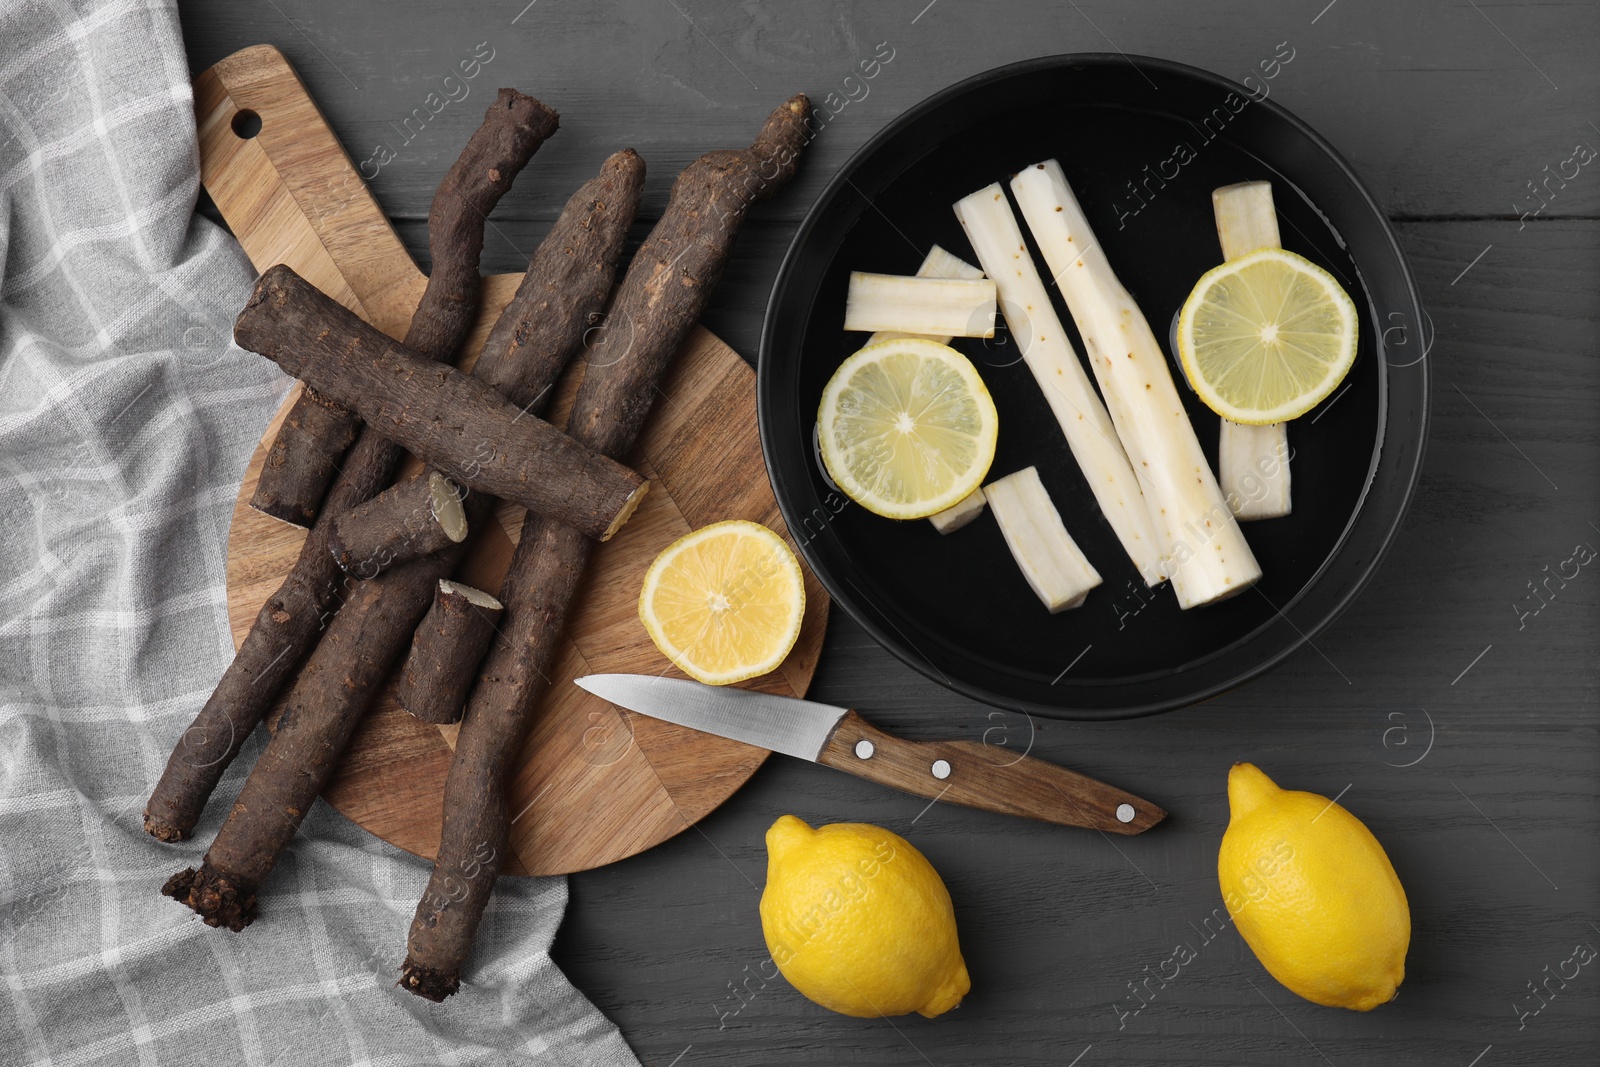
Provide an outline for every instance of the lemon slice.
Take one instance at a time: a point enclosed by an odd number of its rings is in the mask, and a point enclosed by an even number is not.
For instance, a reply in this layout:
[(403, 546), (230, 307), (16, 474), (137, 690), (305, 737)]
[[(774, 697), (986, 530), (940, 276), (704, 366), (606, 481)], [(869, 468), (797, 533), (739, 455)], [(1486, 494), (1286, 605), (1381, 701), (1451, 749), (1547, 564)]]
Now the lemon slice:
[(993, 401), (972, 363), (955, 349), (924, 338), (899, 338), (864, 348), (846, 359), (824, 388), (818, 416), (820, 449), (827, 472), (847, 496), (875, 514), (895, 519), (918, 519), (953, 506), (980, 486), (993, 460), (999, 423)]
[(802, 574), (797, 558), (781, 537), (766, 527), (750, 521), (734, 520), (711, 524), (682, 537), (662, 551), (647, 571), (639, 601), (639, 616), (652, 641), (671, 662), (696, 680), (715, 685), (729, 684), (772, 671), (785, 659), (798, 638), (805, 602)]
[(1178, 355), (1188, 378), (1205, 403), (1224, 418), (1238, 423), (1260, 425), (1281, 422), (1302, 416), (1331, 394), (1349, 371), (1357, 353), (1358, 317), (1354, 302), (1329, 273), (1299, 255), (1277, 248), (1264, 248), (1225, 263), (1202, 276), (1180, 311), (1177, 337)]

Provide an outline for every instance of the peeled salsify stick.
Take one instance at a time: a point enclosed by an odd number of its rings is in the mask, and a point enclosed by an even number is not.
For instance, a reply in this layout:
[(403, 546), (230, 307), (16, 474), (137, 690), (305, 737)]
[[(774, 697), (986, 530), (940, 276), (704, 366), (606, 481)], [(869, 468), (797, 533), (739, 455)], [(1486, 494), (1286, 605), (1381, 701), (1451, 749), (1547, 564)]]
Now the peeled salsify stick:
[(1052, 160), (1025, 168), (1012, 179), (1011, 188), (1075, 320), (1127, 454), (1139, 476), (1149, 514), (1164, 542), (1166, 569), (1183, 610), (1237, 594), (1258, 580), (1262, 572), (1217, 484), (1180, 399), (1164, 354), (1136, 303), (1119, 282), (1057, 164)]
[(984, 493), (1009, 549), (1028, 583), (1052, 614), (1081, 606), (1090, 590), (1101, 584), (1101, 577), (1068, 533), (1035, 468), (1031, 466), (986, 485)]
[[(934, 244), (916, 272), (916, 277), (965, 281), (980, 280), (984, 278), (984, 271)], [(907, 338), (927, 339), (941, 344), (949, 344), (954, 335), (936, 332), (928, 333), (888, 330), (878, 330), (869, 336), (862, 347), (868, 347), (889, 340)]]
[[(916, 277), (960, 280), (975, 280), (984, 278), (984, 271), (934, 244), (916, 273)], [(940, 534), (948, 534), (964, 527), (980, 515), (984, 508), (984, 498), (981, 486), (956, 504), (929, 517), (929, 521)], [(947, 345), (952, 339), (952, 335), (940, 334), (925, 334), (880, 330), (872, 334), (862, 347), (867, 347), (889, 340), (905, 338), (923, 338)]]
[(843, 329), (850, 331), (892, 330), (911, 334), (974, 337), (994, 336), (995, 283), (982, 279), (949, 279), (918, 274), (912, 277), (861, 272), (851, 272)]
[(995, 183), (964, 198), (953, 206), (986, 274), (996, 282), (1001, 309), (1026, 362), (1044, 394), (1103, 513), (1147, 585), (1154, 587), (1166, 579), (1162, 569), (1162, 548), (1133, 467), (1110, 417), (1090, 382), (1051, 303), (1000, 185)]
[(1262, 425), (1237, 424), (1223, 418), (1220, 423), (1218, 460), (1219, 486), (1237, 519), (1247, 521), (1282, 517), (1291, 513), (1291, 491), (1290, 456), (1285, 423)]
[(940, 534), (948, 534), (960, 529), (969, 524), (983, 512), (986, 501), (983, 490), (980, 486), (951, 507), (928, 517), (929, 521)]
[[(1283, 517), (1291, 513), (1291, 483), (1286, 423), (1244, 425), (1221, 419), (1219, 441), (1218, 482), (1226, 498), (1240, 521)], [(1224, 262), (1263, 248), (1280, 248), (1281, 244), (1270, 181), (1238, 183), (1213, 190), (1212, 199), (1216, 224)]]

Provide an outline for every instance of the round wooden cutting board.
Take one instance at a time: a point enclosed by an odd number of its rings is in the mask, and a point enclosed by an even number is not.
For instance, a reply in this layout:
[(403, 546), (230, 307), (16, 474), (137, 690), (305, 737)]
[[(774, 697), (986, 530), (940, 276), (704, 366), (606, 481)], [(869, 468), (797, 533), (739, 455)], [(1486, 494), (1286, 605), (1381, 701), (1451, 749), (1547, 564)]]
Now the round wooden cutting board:
[[(574, 677), (597, 672), (677, 674), (649, 640), (637, 618), (636, 603), (645, 570), (661, 548), (693, 528), (732, 517), (762, 522), (787, 536), (765, 471), (756, 430), (755, 374), (742, 358), (710, 333), (697, 327), (680, 349), (630, 464), (653, 483), (639, 510), (618, 535), (598, 549), (580, 590), (565, 641), (512, 785), (511, 874), (557, 874), (589, 869), (636, 854), (681, 832), (727, 799), (765, 759), (768, 752), (623, 711), (571, 684)], [(402, 335), (425, 282), (291, 68), (277, 50), (260, 45), (225, 59), (195, 80), (203, 182), (258, 270), (282, 261), (393, 337)], [(324, 797), (359, 825), (400, 848), (431, 859), (439, 841), (442, 793), (456, 728), (424, 725), (399, 708), (387, 685), (363, 722)], [(297, 557), (306, 533), (249, 508), (263, 458), (291, 402), (292, 393), (263, 436), (240, 487), (231, 528), (227, 574), (230, 620), (236, 645)], [(816, 667), (829, 607), (826, 593), (807, 570), (805, 618), (797, 645), (781, 669), (746, 685), (777, 693), (803, 696)], [(485, 528), (474, 531), (462, 580), (497, 591), (520, 529), (520, 510), (505, 505)], [(504, 275), (485, 278), (478, 322), (465, 350), (472, 360), (520, 277)], [(582, 371), (581, 360), (563, 382), (551, 418), (561, 426)]]

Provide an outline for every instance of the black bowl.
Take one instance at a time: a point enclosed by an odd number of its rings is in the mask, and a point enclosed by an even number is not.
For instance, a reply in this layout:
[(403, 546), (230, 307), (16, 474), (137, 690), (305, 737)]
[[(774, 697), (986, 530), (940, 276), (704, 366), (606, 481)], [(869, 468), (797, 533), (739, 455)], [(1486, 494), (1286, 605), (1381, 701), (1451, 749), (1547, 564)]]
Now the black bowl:
[[(1154, 713), (1208, 698), (1263, 672), (1315, 637), (1364, 588), (1398, 529), (1419, 478), (1428, 416), (1429, 381), (1421, 312), (1408, 266), (1385, 216), (1344, 160), (1315, 132), (1268, 98), (1269, 80), (1247, 87), (1175, 62), (1116, 54), (1075, 54), (1033, 60), (992, 70), (942, 91), (891, 122), (839, 171), (813, 206), (785, 258), (766, 314), (758, 366), (760, 429), (768, 470), (784, 517), (809, 563), (838, 604), (898, 657), (952, 689), (990, 704), (1058, 718), (1107, 719)], [(1001, 431), (991, 479), (1034, 463), (1077, 542), (1105, 579), (1081, 608), (1051, 616), (1027, 587), (992, 520), (985, 517), (946, 537), (924, 521), (887, 521), (847, 501), (828, 481), (815, 448), (814, 429), (821, 388), (862, 337), (841, 329), (850, 270), (912, 274), (933, 242), (975, 260), (950, 206), (962, 196), (1044, 158), (1058, 157), (1119, 277), (1162, 338), (1197, 278), (1221, 259), (1210, 204), (1212, 188), (1254, 178), (1272, 180), (1284, 245), (1339, 277), (1361, 311), (1359, 355), (1344, 387), (1290, 428), (1294, 514), (1244, 526), (1265, 575), (1257, 587), (1222, 603), (1182, 612), (1168, 589), (1146, 590), (1102, 516), (1042, 395), (1002, 329), (994, 340), (954, 342), (979, 367), (1000, 411)], [(1201, 442), (1215, 464), (1218, 418), (1188, 390), (1175, 363), (1171, 366)]]

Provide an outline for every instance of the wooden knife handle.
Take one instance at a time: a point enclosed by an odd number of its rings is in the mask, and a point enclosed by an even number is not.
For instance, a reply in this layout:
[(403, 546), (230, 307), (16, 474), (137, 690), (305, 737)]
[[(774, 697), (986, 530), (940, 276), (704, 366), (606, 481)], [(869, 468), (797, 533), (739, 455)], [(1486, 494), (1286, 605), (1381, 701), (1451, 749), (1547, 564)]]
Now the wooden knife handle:
[(968, 741), (911, 742), (883, 732), (851, 710), (840, 721), (817, 759), (822, 764), (905, 792), (970, 807), (1070, 826), (1081, 826), (1124, 835), (1139, 834), (1165, 819), (1166, 811), (1137, 796), (1046, 761), (1019, 755), (1007, 748)]

